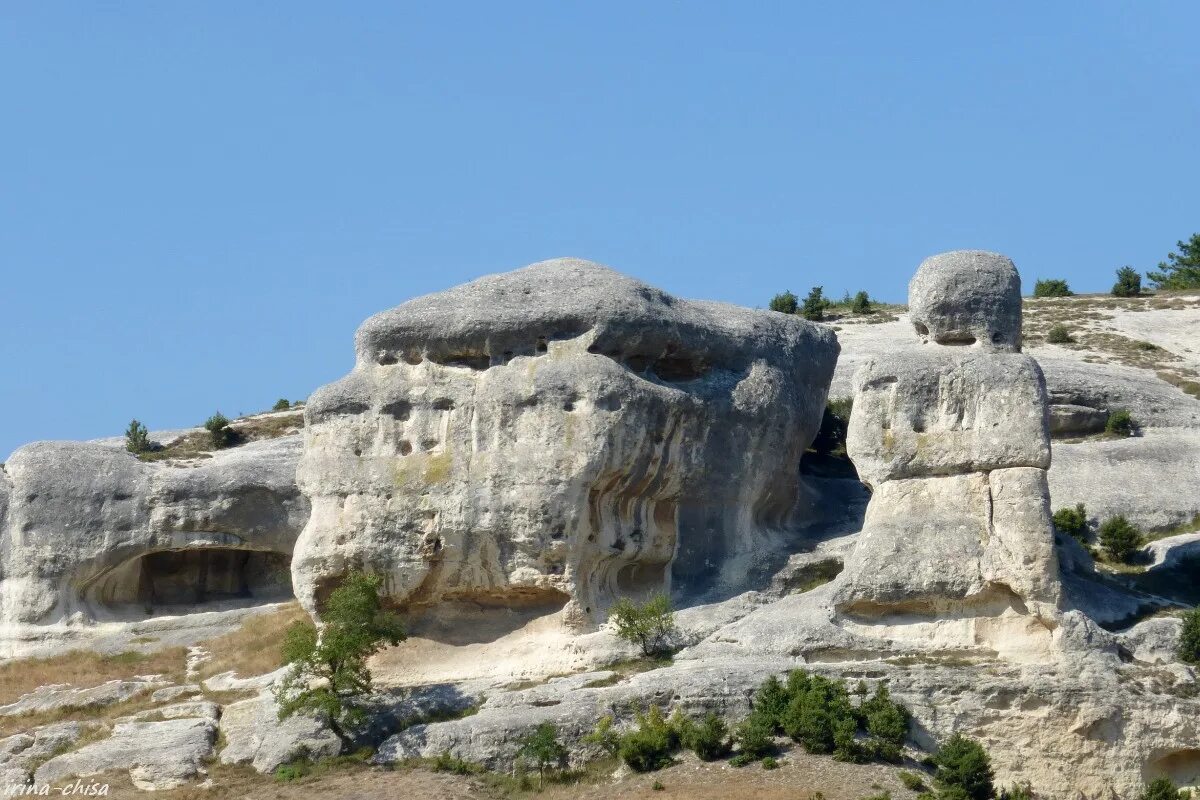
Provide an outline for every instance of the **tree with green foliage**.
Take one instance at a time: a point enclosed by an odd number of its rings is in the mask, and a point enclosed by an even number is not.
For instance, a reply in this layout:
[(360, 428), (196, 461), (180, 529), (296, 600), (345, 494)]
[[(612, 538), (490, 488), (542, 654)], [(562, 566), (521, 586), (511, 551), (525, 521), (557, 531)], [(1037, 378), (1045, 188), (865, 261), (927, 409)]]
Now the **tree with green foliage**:
[(539, 774), (539, 783), (544, 784), (546, 770), (552, 768), (562, 768), (567, 762), (568, 750), (559, 740), (556, 725), (545, 721), (520, 740), (517, 755), (518, 759), (536, 768)]
[(979, 743), (959, 734), (954, 734), (938, 751), (933, 758), (936, 768), (934, 780), (942, 790), (941, 797), (958, 795), (973, 800), (989, 800), (995, 793), (993, 782), (994, 778), (989, 756)]
[(1188, 241), (1177, 241), (1178, 253), (1172, 251), (1165, 262), (1160, 262), (1156, 272), (1148, 272), (1147, 277), (1158, 289), (1171, 290), (1200, 288), (1200, 233), (1194, 233)]
[(137, 420), (133, 419), (129, 425), (125, 434), (127, 451), (134, 454), (140, 454), (148, 452), (153, 448), (153, 443), (150, 441), (147, 428)]
[(699, 723), (680, 716), (676, 728), (680, 743), (685, 748), (692, 751), (701, 761), (712, 761), (723, 757), (729, 752), (730, 746), (729, 730), (724, 721), (713, 712), (708, 712)]
[(275, 402), (272, 408), (273, 411), (285, 411), (291, 409), (291, 402), (283, 397)]
[(797, 296), (790, 291), (786, 291), (775, 295), (771, 298), (769, 305), (770, 310), (786, 314), (795, 314), (797, 310), (799, 301)]
[(769, 723), (772, 732), (782, 731), (782, 719), (789, 703), (789, 695), (785, 686), (775, 675), (768, 677), (756, 692), (752, 706), (752, 715), (757, 716)]
[(643, 604), (638, 604), (627, 598), (620, 598), (610, 611), (608, 619), (614, 626), (618, 638), (639, 645), (644, 656), (651, 656), (661, 654), (669, 650), (671, 638), (676, 629), (673, 610), (669, 599), (665, 594), (659, 593)]
[(876, 687), (875, 693), (860, 706), (859, 713), (869, 737), (867, 746), (870, 757), (889, 762), (901, 761), (903, 744), (907, 737), (911, 716), (905, 707), (891, 700), (889, 690), (885, 684), (881, 683)]
[(831, 306), (831, 302), (823, 295), (823, 287), (819, 286), (815, 286), (811, 290), (803, 302), (800, 312), (804, 318), (813, 321), (818, 321), (823, 320), (825, 311)]
[(230, 420), (218, 411), (206, 420), (203, 427), (209, 432), (211, 446), (215, 449), (222, 449), (232, 445), (236, 437), (235, 433), (229, 426)]
[(1100, 525), (1098, 533), (1099, 543), (1109, 558), (1114, 561), (1123, 563), (1127, 561), (1142, 543), (1141, 531), (1120, 514), (1106, 520)]
[(1177, 652), (1182, 661), (1192, 664), (1200, 664), (1200, 608), (1194, 608), (1184, 614)]
[(367, 659), (385, 646), (400, 644), (406, 637), (398, 617), (382, 608), (378, 590), (382, 582), (381, 577), (358, 572), (347, 575), (330, 595), (321, 612), (322, 628), (320, 632), (310, 623), (296, 622), (286, 632), (282, 655), (289, 668), (274, 689), (281, 721), (301, 712), (313, 714), (324, 721), (343, 743), (344, 748), (351, 745), (356, 731), (368, 720), (364, 704), (372, 692), (372, 676), (367, 666)]
[[(857, 719), (844, 683), (840, 681), (833, 681), (819, 675), (809, 675), (805, 686), (792, 691), (788, 707), (783, 717), (783, 726), (787, 735), (803, 745), (811, 753), (832, 753), (846, 760), (853, 760), (851, 750), (853, 735), (857, 730)], [(845, 737), (848, 730), (851, 737)]]
[(1145, 788), (1140, 796), (1140, 800), (1187, 800), (1191, 797), (1191, 793), (1179, 789), (1170, 778), (1161, 777), (1154, 780)]
[(1141, 295), (1141, 277), (1139, 273), (1130, 266), (1126, 265), (1116, 271), (1117, 280), (1112, 289), (1111, 294), (1118, 297), (1135, 297)]
[(1053, 524), (1060, 532), (1068, 534), (1081, 543), (1085, 543), (1087, 532), (1087, 516), (1084, 504), (1080, 503), (1073, 508), (1067, 507), (1055, 511), (1052, 517)]
[(774, 754), (777, 748), (774, 738), (775, 730), (769, 719), (764, 714), (752, 713), (735, 728), (734, 738), (740, 750), (736, 759), (740, 766)]
[(854, 296), (849, 305), (851, 312), (857, 314), (869, 314), (873, 312), (873, 306), (868, 293), (864, 290), (860, 290)]
[(620, 737), (617, 753), (621, 760), (635, 772), (651, 772), (667, 766), (672, 762), (671, 755), (678, 745), (678, 736), (674, 729), (666, 722), (657, 706), (651, 706), (647, 713), (637, 713), (636, 718), (637, 727)]
[(1038, 279), (1035, 283), (1033, 295), (1035, 298), (1064, 297), (1071, 296), (1074, 294), (1070, 289), (1068, 284), (1065, 280), (1057, 279)]

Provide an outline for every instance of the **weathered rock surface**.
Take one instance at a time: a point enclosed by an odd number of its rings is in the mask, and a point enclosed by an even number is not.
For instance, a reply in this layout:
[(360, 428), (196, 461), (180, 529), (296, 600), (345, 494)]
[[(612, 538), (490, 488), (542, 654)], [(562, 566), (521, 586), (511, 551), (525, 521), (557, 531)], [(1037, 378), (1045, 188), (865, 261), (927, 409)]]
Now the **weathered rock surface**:
[(1151, 617), (1117, 635), (1117, 639), (1130, 653), (1135, 659), (1152, 664), (1168, 664), (1179, 661), (1177, 651), (1183, 621), (1177, 617)]
[(960, 250), (932, 256), (921, 263), (909, 286), (909, 310), (911, 321), (922, 341), (949, 346), (968, 346), (1016, 352), (1021, 348), (1021, 310), (1020, 279), (1014, 263), (1003, 255), (981, 251)]
[(114, 725), (111, 736), (50, 759), (35, 771), (34, 778), (37, 783), (54, 784), (70, 777), (85, 777), (117, 769), (128, 769), (134, 785), (143, 790), (172, 789), (187, 783), (201, 774), (205, 760), (210, 757), (217, 730), (216, 723), (208, 716), (143, 722), (136, 721), (120, 722)]
[(591, 262), (562, 259), (487, 278), (409, 302), (367, 320), (357, 334), (355, 371), (312, 395), (306, 409), (305, 451), (297, 477), (314, 510), (296, 549), (292, 574), (298, 597), (312, 611), (328, 587), (354, 565), (386, 575), (386, 591), (397, 602), (416, 607), (456, 599), (503, 605), (566, 606), (564, 618), (575, 623), (600, 620), (615, 597), (672, 587), (678, 595), (734, 593), (759, 576), (763, 584), (786, 557), (786, 532), (795, 525), (799, 457), (818, 426), (838, 348), (831, 331), (791, 316), (677, 298)]
[(0, 786), (22, 786), (27, 784), (32, 776), (33, 769), (78, 740), (89, 726), (78, 722), (63, 722), (44, 726), (0, 739)]
[(223, 764), (250, 764), (259, 772), (271, 772), (280, 765), (299, 757), (306, 756), (315, 759), (339, 754), (341, 746), (340, 740), (326, 726), (308, 717), (296, 715), (281, 722), (278, 718), (278, 705), (269, 689), (256, 697), (234, 703), (225, 707), (219, 727), (226, 743), (218, 755)]
[(7, 511), (0, 518), (0, 625), (61, 622), (70, 619), (141, 619), (152, 613), (205, 610), (205, 603), (289, 596), (288, 556), (307, 515), (307, 504), (295, 486), (294, 472), (300, 449), (299, 438), (292, 436), (235, 447), (188, 466), (143, 462), (116, 446), (101, 443), (41, 442), (20, 448), (5, 462), (3, 484), (11, 487)]
[(141, 680), (112, 680), (97, 686), (79, 689), (67, 684), (41, 686), (10, 704), (0, 705), (0, 717), (52, 711), (60, 711), (101, 707), (125, 701), (168, 684), (166, 680), (154, 677)]

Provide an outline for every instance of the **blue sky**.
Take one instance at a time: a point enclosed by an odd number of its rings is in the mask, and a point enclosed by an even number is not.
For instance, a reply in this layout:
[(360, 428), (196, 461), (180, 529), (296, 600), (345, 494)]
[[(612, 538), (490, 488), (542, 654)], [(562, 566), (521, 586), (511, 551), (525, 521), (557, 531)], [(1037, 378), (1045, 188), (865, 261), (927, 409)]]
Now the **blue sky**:
[(217, 408), (231, 415), (307, 394), (352, 366), (352, 330), (370, 313), (473, 277), (564, 254), (596, 259), (682, 295), (762, 306), (775, 291), (822, 285), (832, 295), (863, 288), (886, 300), (902, 300), (913, 267), (926, 255), (965, 246), (1003, 251), (1015, 259), (1029, 287), (1035, 277), (1065, 277), (1077, 291), (1105, 290), (1122, 263), (1146, 270), (1200, 226), (1200, 48), (1200, 5), (1189, 3), (563, 3), (3, 3), (0, 14), (0, 456), (27, 440), (116, 435), (134, 415), (156, 428), (196, 424)]

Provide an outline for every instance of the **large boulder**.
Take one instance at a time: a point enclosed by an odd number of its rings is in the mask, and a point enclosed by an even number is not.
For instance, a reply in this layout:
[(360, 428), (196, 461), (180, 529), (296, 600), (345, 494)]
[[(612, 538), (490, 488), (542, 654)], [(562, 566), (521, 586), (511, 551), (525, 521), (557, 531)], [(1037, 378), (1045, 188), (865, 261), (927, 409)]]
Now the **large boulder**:
[(961, 250), (932, 256), (921, 263), (909, 286), (909, 312), (912, 323), (922, 341), (949, 346), (971, 346), (991, 350), (1019, 351), (1021, 346), (1021, 312), (1020, 279), (1013, 261), (1002, 255), (983, 251)]
[(680, 594), (732, 591), (757, 575), (767, 580), (795, 516), (799, 457), (816, 432), (839, 347), (831, 331), (793, 316), (681, 299), (591, 262), (562, 258), (479, 280), (407, 303), (366, 320), (356, 336), (357, 363), (351, 374), (311, 396), (298, 480), (314, 509), (293, 556), (293, 580), (299, 599), (314, 612), (323, 593), (352, 568), (367, 568), (386, 576), (386, 592), (396, 603), (419, 608), (454, 599), (504, 605), (567, 606), (567, 620), (600, 620), (615, 597), (672, 588)]
[(174, 613), (203, 608), (208, 601), (254, 597), (277, 599), (289, 596), (288, 556), (307, 515), (307, 503), (295, 486), (294, 473), (300, 450), (299, 436), (249, 443), (184, 466), (165, 462), (145, 463), (120, 447), (105, 443), (39, 442), (18, 449), (5, 464), (0, 496), (11, 495), (0, 533), (0, 624), (48, 623), (75, 618), (142, 618), (168, 609)]

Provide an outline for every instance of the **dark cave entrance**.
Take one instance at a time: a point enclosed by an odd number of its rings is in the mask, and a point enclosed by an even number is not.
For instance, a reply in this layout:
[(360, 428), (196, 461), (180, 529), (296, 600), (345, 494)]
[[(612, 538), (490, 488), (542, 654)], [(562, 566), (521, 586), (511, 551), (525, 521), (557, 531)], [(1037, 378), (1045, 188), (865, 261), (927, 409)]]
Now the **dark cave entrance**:
[(231, 601), (246, 604), (288, 599), (292, 596), (289, 556), (282, 553), (230, 548), (194, 548), (152, 552), (129, 560), (106, 575), (88, 594), (107, 607), (136, 606), (149, 613), (162, 607), (195, 606)]

